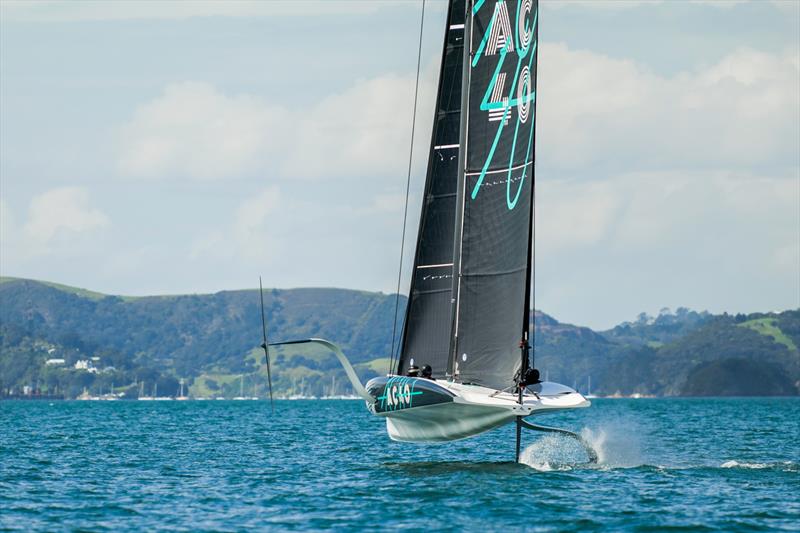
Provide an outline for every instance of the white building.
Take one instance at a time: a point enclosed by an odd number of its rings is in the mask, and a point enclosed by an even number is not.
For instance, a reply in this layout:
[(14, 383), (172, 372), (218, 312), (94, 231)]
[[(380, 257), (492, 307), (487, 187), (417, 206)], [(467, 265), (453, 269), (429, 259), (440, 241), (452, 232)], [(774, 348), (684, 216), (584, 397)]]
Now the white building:
[(84, 370), (88, 372), (95, 373), (99, 372), (94, 366), (90, 360), (79, 360), (75, 363), (74, 368), (78, 370)]

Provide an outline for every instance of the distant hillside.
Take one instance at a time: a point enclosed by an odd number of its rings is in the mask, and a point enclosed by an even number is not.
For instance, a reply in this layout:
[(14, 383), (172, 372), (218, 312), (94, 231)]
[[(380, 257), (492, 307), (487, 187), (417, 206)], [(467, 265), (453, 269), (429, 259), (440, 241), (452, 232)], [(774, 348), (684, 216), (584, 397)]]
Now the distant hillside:
[[(182, 377), (196, 396), (265, 395), (266, 375), (261, 339), (258, 290), (225, 291), (214, 294), (141, 297), (111, 296), (58, 284), (3, 277), (0, 281), (0, 393), (25, 386), (73, 397), (85, 388), (95, 393), (112, 390), (135, 397), (142, 388), (149, 394), (157, 387), (159, 394), (175, 395)], [(603, 332), (563, 323), (539, 311), (535, 313), (535, 363), (545, 377), (586, 391), (590, 377), (594, 394), (712, 395), (719, 394), (797, 394), (800, 386), (800, 309), (776, 314), (726, 315), (716, 316), (680, 308), (674, 314), (665, 309), (656, 317), (645, 316)], [(341, 345), (363, 379), (387, 372), (395, 296), (348, 289), (265, 289), (265, 304), (270, 340), (314, 337), (325, 337)], [(343, 394), (351, 390), (335, 358), (321, 349), (306, 346), (273, 350), (273, 381), (278, 394)], [(75, 362), (88, 360), (94, 370), (74, 369)], [(62, 363), (46, 364), (47, 359), (65, 359)], [(401, 316), (406, 298), (401, 298)]]
[[(258, 290), (222, 292), (210, 295), (165, 296), (124, 298), (29, 280), (9, 280), (0, 284), (0, 320), (6, 344), (0, 356), (5, 360), (12, 347), (8, 345), (8, 328), (15, 328), (27, 338), (41, 340), (43, 345), (57, 348), (56, 353), (66, 353), (69, 365), (81, 357), (98, 354), (115, 363), (114, 367), (142, 368), (176, 377), (193, 377), (209, 372), (222, 376), (254, 373), (260, 368), (263, 357), (252, 358), (250, 352), (261, 343), (261, 323)], [(318, 336), (330, 339), (343, 347), (355, 363), (366, 363), (389, 356), (391, 339), (391, 327), (395, 298), (386, 294), (337, 289), (267, 289), (264, 295), (270, 340)], [(308, 377), (313, 378), (316, 367), (336, 367), (335, 359), (327, 354), (308, 354), (302, 361), (308, 365)], [(8, 379), (10, 372), (2, 371), (0, 379), (6, 386), (19, 384)], [(46, 358), (39, 353), (35, 359), (43, 363)], [(311, 364), (312, 357), (318, 357), (319, 362)], [(309, 380), (308, 391), (315, 389)], [(281, 354), (276, 351), (280, 366)]]
[(676, 310), (674, 314), (667, 308), (662, 309), (659, 315), (655, 317), (642, 313), (638, 316), (636, 321), (624, 323), (602, 333), (607, 338), (624, 344), (643, 345), (656, 348), (679, 338), (702, 325), (714, 316), (707, 312), (700, 313), (681, 307)]

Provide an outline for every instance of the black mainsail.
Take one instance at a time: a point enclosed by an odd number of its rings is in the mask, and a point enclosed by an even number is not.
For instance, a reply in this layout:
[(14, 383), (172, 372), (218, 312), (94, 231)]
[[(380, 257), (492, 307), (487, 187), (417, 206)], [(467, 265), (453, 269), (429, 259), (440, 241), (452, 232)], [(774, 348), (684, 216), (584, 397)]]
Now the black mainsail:
[(537, 6), (535, 0), (487, 2), (478, 0), (472, 9), (471, 58), (469, 103), (465, 120), (467, 124), (463, 212), (459, 237), (461, 248), (457, 259), (456, 310), (453, 351), (456, 364), (455, 375), (461, 380), (500, 389), (512, 386), (514, 377), (521, 364), (520, 342), (528, 333), (531, 242), (533, 194), (537, 36)]
[[(412, 283), (398, 371), (402, 375), (411, 359), (432, 365), (435, 377), (452, 377), (458, 381), (502, 389), (514, 386), (514, 377), (522, 364), (520, 341), (527, 342), (528, 335), (533, 199), (536, 77), (537, 63), (537, 0), (455, 1), (451, 3), (437, 101), (437, 113), (434, 127)], [(470, 52), (465, 58), (462, 49), (466, 38)]]

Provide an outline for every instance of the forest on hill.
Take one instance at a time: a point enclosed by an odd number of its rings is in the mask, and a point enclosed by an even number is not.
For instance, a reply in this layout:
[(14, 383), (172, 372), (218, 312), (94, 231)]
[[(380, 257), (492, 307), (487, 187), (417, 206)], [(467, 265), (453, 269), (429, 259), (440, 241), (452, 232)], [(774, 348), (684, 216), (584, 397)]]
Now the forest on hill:
[[(4, 278), (0, 279), (0, 395), (37, 392), (74, 397), (85, 390), (94, 394), (111, 393), (134, 399), (140, 393), (176, 396), (180, 380), (184, 380), (191, 395), (201, 397), (265, 396), (266, 392), (266, 369), (261, 343), (260, 304), (258, 290), (223, 291), (215, 294), (139, 297), (121, 297), (34, 280)], [(600, 395), (797, 395), (800, 387), (800, 310), (732, 315), (717, 315), (680, 308), (674, 312), (664, 309), (656, 318), (644, 315), (604, 332), (563, 323), (540, 311), (535, 312), (535, 364), (544, 376), (587, 392), (591, 380), (591, 392)], [(341, 345), (363, 379), (388, 372), (395, 295), (329, 288), (265, 289), (265, 309), (271, 341), (321, 336)], [(277, 395), (327, 395), (350, 394), (350, 387), (335, 358), (319, 348), (304, 346), (273, 350), (272, 380)]]

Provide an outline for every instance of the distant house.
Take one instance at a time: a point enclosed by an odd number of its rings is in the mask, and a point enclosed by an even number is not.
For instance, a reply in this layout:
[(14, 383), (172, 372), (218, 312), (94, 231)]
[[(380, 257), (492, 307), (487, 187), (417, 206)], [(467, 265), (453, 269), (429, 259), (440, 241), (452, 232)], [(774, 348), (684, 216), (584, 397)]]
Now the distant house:
[(65, 363), (65, 359), (61, 358), (51, 358), (46, 360), (46, 365), (49, 366), (57, 366), (64, 365)]
[(91, 373), (97, 373), (98, 369), (94, 366), (90, 360), (79, 360), (75, 363), (74, 368), (78, 370), (84, 370)]

